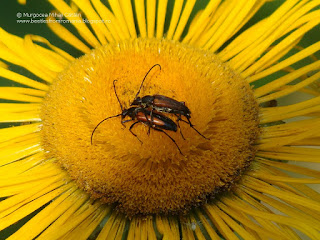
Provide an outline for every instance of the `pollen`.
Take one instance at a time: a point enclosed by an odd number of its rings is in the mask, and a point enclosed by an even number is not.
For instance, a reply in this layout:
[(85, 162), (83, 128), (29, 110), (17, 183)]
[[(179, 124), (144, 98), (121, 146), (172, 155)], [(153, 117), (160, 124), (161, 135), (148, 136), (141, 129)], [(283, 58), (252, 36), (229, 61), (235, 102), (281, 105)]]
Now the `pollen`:
[[(248, 82), (230, 68), (227, 63), (222, 63), (215, 54), (168, 40), (136, 39), (100, 47), (74, 61), (54, 80), (43, 102), (41, 117), (43, 121), (42, 132), (42, 145), (47, 155), (68, 172), (78, 185), (92, 197), (108, 204), (114, 204), (119, 210), (127, 215), (184, 212), (209, 200), (221, 192), (230, 189), (243, 172), (248, 168), (256, 153), (255, 143), (260, 133), (259, 127), (258, 106)], [(174, 99), (189, 108), (193, 129), (186, 118), (173, 113), (162, 113), (166, 118), (170, 118), (177, 127), (177, 131), (161, 129), (160, 123), (149, 121), (128, 116), (121, 118), (119, 114), (130, 108), (144, 78), (139, 97), (150, 95), (161, 95)], [(100, 122), (108, 117), (112, 117), (103, 122), (93, 131)], [(156, 64), (162, 66), (152, 68)]]

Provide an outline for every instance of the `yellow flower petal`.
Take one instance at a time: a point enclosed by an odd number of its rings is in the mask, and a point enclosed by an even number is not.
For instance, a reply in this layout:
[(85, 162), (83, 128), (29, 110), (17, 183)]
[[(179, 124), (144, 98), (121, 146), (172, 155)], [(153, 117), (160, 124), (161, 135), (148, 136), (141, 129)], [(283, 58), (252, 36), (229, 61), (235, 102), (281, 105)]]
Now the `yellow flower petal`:
[(135, 3), (137, 15), (137, 19), (139, 27), (141, 37), (145, 37), (147, 36), (146, 25), (145, 11), (144, 0), (136, 0)]
[(129, 33), (125, 31), (122, 31), (121, 27), (118, 27), (120, 24), (118, 20), (107, 7), (98, 0), (92, 0), (92, 2), (95, 8), (96, 9), (100, 16), (106, 23), (107, 28), (109, 29), (112, 35), (115, 40), (125, 39), (125, 38), (129, 37)]
[(0, 76), (11, 80), (18, 83), (41, 90), (43, 90), (47, 91), (49, 87), (47, 85), (40, 83), (39, 82), (24, 76), (16, 73), (12, 71), (8, 70), (4, 68), (0, 68)]
[(135, 26), (132, 9), (131, 1), (121, 0), (120, 1), (121, 7), (123, 12), (124, 18), (128, 27), (131, 37), (132, 38), (137, 38), (136, 28)]
[(196, 1), (197, 0), (188, 0), (185, 5), (182, 13), (180, 17), (179, 22), (176, 29), (175, 33), (173, 37), (173, 40), (179, 40), (185, 27), (188, 20), (190, 16), (192, 10)]
[(111, 34), (104, 24), (101, 20), (99, 16), (93, 8), (90, 2), (85, 0), (74, 0), (73, 2), (78, 6), (90, 21), (90, 24), (92, 28), (97, 36), (99, 40), (99, 41), (102, 45), (107, 44), (107, 40), (109, 42), (113, 42), (114, 40)]
[(166, 12), (168, 0), (159, 0), (158, 3), (157, 24), (156, 22), (156, 36), (159, 40), (160, 39), (163, 37), (164, 27)]
[(129, 29), (129, 28), (122, 12), (122, 10), (118, 1), (114, 0), (110, 0), (109, 3), (112, 9), (113, 13), (115, 17), (118, 21), (119, 26), (118, 26), (125, 35), (127, 37), (129, 37), (133, 33), (130, 31), (134, 31), (133, 35), (134, 34), (135, 36), (135, 30), (133, 29)]
[(68, 4), (61, 0), (49, 0), (50, 3), (61, 13), (65, 14), (65, 17), (69, 20), (70, 20), (73, 25), (78, 31), (81, 36), (92, 46), (100, 46), (99, 42), (84, 23), (77, 13), (72, 10), (72, 8), (67, 5)]
[(36, 132), (40, 130), (40, 124), (38, 123), (34, 123), (36, 124), (31, 124), (19, 126), (8, 128), (4, 128), (0, 129), (0, 142), (5, 142), (13, 139), (19, 137), (30, 134), (31, 133)]
[[(204, 22), (209, 18), (210, 14), (214, 14), (221, 1), (219, 1), (211, 0), (206, 7), (202, 13), (201, 11), (201, 14), (192, 27), (190, 25), (190, 31), (189, 29), (188, 33), (182, 42), (185, 43), (187, 43), (198, 31), (201, 26), (203, 26)], [(182, 8), (182, 3), (181, 6)]]
[(156, 4), (156, 0), (151, 0), (147, 1), (147, 27), (148, 37), (150, 38), (154, 37), (155, 27), (155, 20)]
[[(167, 35), (167, 39), (172, 39), (173, 36), (177, 26), (181, 12), (184, 0), (177, 0), (174, 2), (174, 6), (172, 15), (170, 23), (170, 26)], [(161, 35), (160, 32), (159, 35)]]
[(69, 31), (60, 24), (58, 23), (54, 17), (49, 17), (47, 18), (48, 22), (48, 27), (57, 35), (63, 40), (84, 53), (88, 53), (90, 52), (90, 48), (88, 47), (81, 41)]

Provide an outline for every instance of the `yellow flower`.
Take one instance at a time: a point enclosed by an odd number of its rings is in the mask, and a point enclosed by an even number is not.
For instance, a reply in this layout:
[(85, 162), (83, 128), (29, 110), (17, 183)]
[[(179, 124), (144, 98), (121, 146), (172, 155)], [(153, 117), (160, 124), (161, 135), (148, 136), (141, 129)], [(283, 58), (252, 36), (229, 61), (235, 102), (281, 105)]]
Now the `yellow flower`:
[[(1, 123), (11, 123), (0, 129), (0, 198), (0, 235), (7, 236), (6, 231), (22, 219), (26, 222), (7, 239), (221, 239), (299, 239), (307, 236), (313, 239), (320, 239), (320, 195), (310, 184), (320, 184), (320, 172), (314, 169), (320, 158), (320, 95), (316, 88), (319, 77), (320, 62), (314, 55), (320, 50), (320, 41), (303, 48), (297, 45), (304, 35), (320, 23), (319, 1), (285, 1), (268, 17), (248, 28), (246, 24), (268, 0), (236, 1), (210, 0), (202, 11), (192, 12), (198, 2), (194, 0), (158, 1), (108, 1), (107, 5), (97, 0), (75, 0), (68, 4), (61, 0), (49, 0), (56, 10), (42, 19), (56, 35), (84, 54), (77, 59), (40, 36), (30, 35), (21, 38), (0, 29), (0, 76), (23, 86), (0, 87), (0, 99)], [(298, 92), (309, 93), (307, 100), (283, 100)], [(148, 104), (132, 104), (133, 100), (149, 95), (153, 96)], [(19, 22), (36, 21), (38, 16), (17, 15)], [(163, 105), (158, 95), (169, 97), (170, 101)], [(14, 72), (16, 66), (24, 68), (25, 75)], [(313, 59), (309, 64), (296, 64), (307, 58)], [(265, 84), (259, 83), (267, 77), (271, 80)], [(172, 14), (166, 13), (173, 7)]]

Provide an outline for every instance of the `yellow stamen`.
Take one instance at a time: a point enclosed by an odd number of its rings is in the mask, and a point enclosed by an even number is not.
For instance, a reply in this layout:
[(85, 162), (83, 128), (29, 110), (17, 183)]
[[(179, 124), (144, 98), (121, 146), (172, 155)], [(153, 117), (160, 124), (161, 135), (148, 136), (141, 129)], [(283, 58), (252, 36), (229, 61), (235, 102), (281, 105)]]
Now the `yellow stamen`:
[[(101, 198), (106, 203), (121, 202), (121, 209), (128, 214), (155, 212), (167, 212), (170, 205), (171, 211), (178, 211), (202, 200), (198, 198), (200, 192), (202, 196), (210, 195), (215, 188), (224, 189), (224, 183), (233, 182), (248, 165), (253, 158), (255, 150), (254, 142), (259, 133), (257, 105), (252, 97), (252, 90), (244, 79), (238, 79), (236, 74), (221, 65), (216, 55), (205, 54), (201, 51), (171, 42), (154, 40), (139, 39), (134, 41), (127, 41), (120, 44), (105, 46), (78, 60), (66, 71), (62, 73), (51, 87), (42, 109), (43, 127), (43, 146), (77, 180), (79, 184), (95, 198)], [(134, 132), (143, 143), (143, 147), (139, 142), (128, 130), (121, 131), (119, 119), (113, 118), (100, 125), (93, 137), (93, 143), (91, 147), (90, 138), (94, 128), (102, 119), (122, 113), (115, 92), (116, 91), (123, 108), (128, 109), (146, 73), (155, 64), (161, 64), (161, 71), (157, 67), (148, 75), (141, 91), (141, 95), (160, 93), (178, 100), (184, 100), (193, 115), (192, 121), (203, 135), (214, 136), (210, 141), (205, 139), (184, 122), (180, 123), (181, 131), (186, 139), (185, 141), (179, 132), (167, 131), (176, 143), (160, 132), (151, 129), (150, 136), (146, 135), (149, 129), (140, 124), (134, 128)], [(126, 189), (127, 196), (117, 193), (105, 186), (105, 182), (116, 187), (115, 190)], [(185, 191), (191, 183), (194, 187), (189, 196)], [(137, 184), (135, 179), (140, 179), (142, 173), (145, 179), (144, 183)], [(68, 96), (68, 104), (61, 102), (61, 97)], [(220, 170), (227, 175), (213, 177)], [(115, 91), (113, 88), (113, 79), (118, 80)], [(80, 101), (84, 105), (75, 112)], [(89, 161), (79, 156), (91, 156)], [(174, 115), (165, 115), (175, 121)], [(81, 153), (82, 149), (88, 149), (88, 153)], [(53, 133), (57, 131), (61, 132), (60, 137)], [(223, 139), (226, 145), (217, 143)], [(164, 192), (159, 192), (165, 186), (172, 186), (165, 188)], [(157, 155), (151, 150), (156, 147)], [(149, 182), (154, 182), (153, 187), (149, 186)], [(79, 144), (88, 148), (79, 148)], [(177, 146), (181, 147), (182, 156)], [(78, 168), (82, 168), (80, 176)], [(178, 186), (181, 191), (174, 190)], [(188, 61), (191, 67), (186, 67)], [(82, 69), (85, 64), (88, 69)], [(175, 198), (169, 197), (175, 193)], [(212, 96), (202, 98), (198, 96)], [(140, 190), (136, 191), (138, 184)], [(232, 99), (227, 96), (233, 95)], [(137, 193), (142, 190), (143, 194)]]

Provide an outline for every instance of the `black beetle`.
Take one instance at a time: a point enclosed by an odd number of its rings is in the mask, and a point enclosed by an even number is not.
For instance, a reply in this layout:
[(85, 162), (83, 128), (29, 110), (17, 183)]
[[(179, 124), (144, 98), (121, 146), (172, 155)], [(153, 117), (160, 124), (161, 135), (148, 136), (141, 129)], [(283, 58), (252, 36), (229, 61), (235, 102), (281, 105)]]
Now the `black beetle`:
[[(177, 127), (176, 123), (169, 118), (161, 114), (162, 113), (153, 112), (151, 117), (151, 112), (145, 108), (141, 107), (131, 107), (128, 109), (124, 109), (120, 101), (116, 92), (115, 83), (118, 80), (114, 80), (113, 83), (115, 94), (120, 105), (122, 112), (116, 115), (108, 117), (99, 122), (96, 126), (92, 132), (91, 137), (91, 145), (93, 142), (93, 135), (97, 128), (105, 121), (111, 118), (118, 117), (122, 118), (121, 124), (125, 127), (124, 123), (131, 121), (136, 120), (130, 127), (129, 130), (142, 144), (142, 142), (135, 133), (132, 132), (132, 128), (138, 123), (142, 123), (149, 126), (149, 132), (151, 127), (154, 130), (162, 132), (170, 138), (178, 148), (179, 152), (183, 155), (179, 147), (174, 139), (168, 134), (164, 130), (174, 131), (175, 132), (177, 131)], [(131, 119), (127, 120), (122, 120), (128, 115)]]
[[(134, 101), (129, 105), (132, 106), (136, 105), (138, 106), (151, 109), (151, 117), (153, 114), (153, 110), (157, 111), (158, 112), (162, 112), (174, 114), (178, 118), (177, 121), (179, 128), (179, 121), (187, 122), (190, 126), (192, 128), (201, 136), (206, 139), (209, 140), (209, 139), (199, 132), (190, 121), (191, 116), (191, 112), (187, 106), (185, 106), (185, 102), (180, 102), (172, 98), (167, 97), (162, 95), (147, 95), (141, 98), (139, 97), (138, 96), (140, 92), (144, 82), (147, 76), (154, 67), (159, 66), (159, 67), (161, 71), (161, 67), (160, 64), (154, 64), (149, 70), (146, 74), (135, 97)], [(185, 116), (187, 120), (187, 121), (181, 119), (181, 116)], [(183, 138), (185, 137), (182, 135), (181, 128), (180, 127), (180, 132)]]

